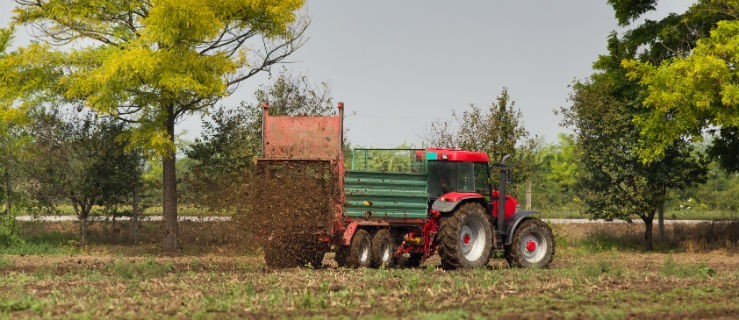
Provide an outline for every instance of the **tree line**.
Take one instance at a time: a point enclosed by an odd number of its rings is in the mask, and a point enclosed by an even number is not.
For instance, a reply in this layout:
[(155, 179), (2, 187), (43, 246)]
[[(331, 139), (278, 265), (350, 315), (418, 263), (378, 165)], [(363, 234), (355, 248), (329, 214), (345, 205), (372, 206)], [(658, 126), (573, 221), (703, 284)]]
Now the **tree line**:
[[(301, 0), (241, 1), (149, 1), (69, 3), (61, 0), (17, 1), (11, 26), (0, 30), (0, 187), (4, 208), (3, 225), (13, 225), (10, 213), (18, 207), (53, 207), (61, 203), (70, 204), (84, 223), (94, 206), (113, 208), (129, 202), (135, 217), (142, 203), (161, 201), (164, 224), (163, 249), (171, 251), (180, 249), (177, 219), (178, 199), (219, 210), (235, 211), (234, 204), (260, 150), (261, 110), (252, 103), (220, 108), (218, 101), (234, 92), (239, 84), (283, 61), (304, 44), (308, 20), (297, 16)], [(534, 206), (572, 207), (592, 218), (639, 218), (645, 222), (645, 245), (652, 248), (652, 220), (663, 215), (665, 206), (679, 199), (699, 201), (705, 205), (734, 210), (739, 158), (739, 94), (736, 65), (739, 54), (738, 4), (728, 0), (699, 0), (683, 14), (671, 14), (658, 21), (639, 19), (656, 8), (657, 0), (608, 0), (625, 32), (608, 35), (607, 52), (596, 59), (591, 77), (573, 82), (569, 103), (556, 111), (574, 134), (561, 136), (556, 144), (544, 144), (525, 129), (521, 112), (505, 88), (487, 108), (474, 105), (448, 119), (433, 123), (423, 144), (486, 151), (494, 163), (505, 154), (513, 154), (515, 193), (526, 180), (535, 182)], [(255, 101), (270, 101), (273, 115), (328, 114), (334, 112), (328, 85), (312, 86), (306, 76), (281, 74), (255, 93)], [(210, 115), (200, 138), (177, 151), (176, 122), (193, 113)], [(13, 35), (17, 27), (36, 27), (36, 40), (27, 46), (11, 49)]]

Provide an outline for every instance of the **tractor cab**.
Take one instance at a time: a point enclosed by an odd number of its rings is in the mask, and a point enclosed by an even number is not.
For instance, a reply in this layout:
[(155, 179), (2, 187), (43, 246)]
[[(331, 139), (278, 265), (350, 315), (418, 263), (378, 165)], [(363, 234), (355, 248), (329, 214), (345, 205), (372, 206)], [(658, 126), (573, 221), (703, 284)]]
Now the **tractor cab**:
[[(428, 190), (430, 203), (449, 202), (456, 202), (464, 198), (473, 198), (481, 195), (488, 210), (493, 216), (497, 217), (499, 194), (498, 190), (493, 190), (490, 175), (490, 169), (488, 164), (489, 158), (487, 154), (482, 152), (435, 148), (430, 148), (425, 151), (428, 164)], [(505, 215), (507, 219), (514, 215), (518, 204), (517, 200), (511, 196), (505, 194)]]
[(430, 148), (426, 150), (428, 178), (428, 189), (429, 197), (432, 202), (446, 194), (454, 192), (459, 193), (476, 193), (481, 195), (489, 202), (491, 198), (491, 185), (488, 172), (488, 155), (482, 152), (464, 151), (460, 150)]

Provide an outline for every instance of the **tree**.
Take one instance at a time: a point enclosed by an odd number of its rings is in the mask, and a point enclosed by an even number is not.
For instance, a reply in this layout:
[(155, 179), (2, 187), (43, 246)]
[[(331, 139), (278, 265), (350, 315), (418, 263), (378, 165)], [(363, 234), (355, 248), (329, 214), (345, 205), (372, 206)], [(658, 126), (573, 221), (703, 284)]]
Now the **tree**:
[(692, 184), (705, 181), (707, 161), (694, 155), (688, 142), (679, 139), (671, 141), (660, 161), (643, 163), (635, 150), (640, 144), (639, 130), (632, 121), (644, 111), (640, 104), (643, 98), (639, 84), (629, 79), (620, 63), (625, 59), (667, 59), (673, 51), (663, 51), (667, 44), (652, 47), (646, 44), (667, 39), (676, 39), (681, 37), (660, 37), (673, 31), (673, 15), (655, 25), (648, 21), (645, 26), (630, 31), (620, 40), (616, 34), (611, 34), (608, 43), (609, 54), (601, 56), (593, 66), (597, 71), (589, 80), (575, 84), (570, 107), (562, 109), (565, 119), (564, 123), (575, 130), (580, 168), (576, 188), (583, 203), (583, 210), (594, 218), (630, 220), (632, 216), (639, 216), (645, 223), (645, 248), (652, 249), (652, 223), (656, 212), (662, 213), (668, 190), (684, 188)]
[[(211, 114), (211, 120), (205, 123), (201, 139), (197, 139), (186, 151), (186, 155), (197, 162), (186, 180), (191, 184), (199, 201), (216, 210), (233, 208), (241, 195), (246, 181), (256, 159), (259, 155), (261, 146), (262, 108), (257, 105), (242, 102), (240, 106), (233, 108), (220, 107)], [(335, 112), (329, 86), (325, 83), (313, 87), (306, 75), (290, 75), (283, 70), (270, 85), (264, 85), (255, 92), (256, 101), (270, 103), (270, 115), (329, 115)]]
[[(621, 39), (613, 32), (608, 39), (609, 54), (601, 56), (594, 65), (596, 72), (586, 81), (575, 83), (570, 106), (562, 109), (565, 119), (564, 123), (575, 130), (580, 167), (576, 189), (583, 202), (583, 212), (594, 218), (612, 219), (619, 218), (627, 220), (634, 216), (640, 217), (645, 223), (645, 248), (652, 249), (652, 224), (656, 211), (661, 213), (669, 190), (679, 190), (696, 183), (705, 181), (707, 162), (701, 157), (693, 154), (689, 143), (681, 139), (671, 139), (659, 161), (643, 163), (637, 151), (641, 145), (640, 130), (633, 122), (645, 112), (641, 104), (644, 98), (640, 84), (629, 78), (621, 63), (627, 59), (636, 59), (643, 62), (649, 61), (653, 63), (683, 55), (690, 51), (700, 33), (706, 31), (706, 26), (719, 19), (712, 1), (702, 1), (680, 16), (673, 14), (657, 22), (647, 20), (641, 25), (629, 31)], [(626, 25), (631, 20), (653, 7), (654, 1), (611, 1), (622, 24)]]
[[(505, 87), (496, 101), (491, 104), (486, 111), (472, 104), (469, 110), (463, 111), (461, 115), (453, 112), (451, 121), (442, 121), (432, 123), (430, 131), (426, 135), (424, 144), (430, 146), (482, 151), (489, 154), (491, 163), (497, 163), (506, 154), (512, 155), (508, 163), (513, 163), (514, 177), (514, 183), (526, 180), (535, 170), (534, 150), (537, 143), (536, 138), (531, 138), (523, 123), (523, 113), (515, 107), (515, 102), (511, 100), (507, 90)], [(494, 171), (494, 175), (500, 174)]]
[(634, 106), (628, 93), (623, 91), (628, 84), (618, 85), (610, 81), (608, 73), (593, 75), (590, 82), (575, 84), (571, 107), (564, 111), (565, 123), (574, 128), (577, 139), (577, 152), (580, 164), (576, 191), (583, 204), (583, 212), (594, 218), (610, 220), (617, 219), (631, 220), (634, 216), (641, 218), (645, 224), (645, 249), (652, 250), (652, 225), (655, 214), (663, 205), (667, 198), (667, 191), (671, 189), (680, 189), (705, 179), (705, 162), (692, 156), (689, 144), (683, 141), (675, 141), (662, 161), (644, 164), (633, 150), (637, 146), (639, 133), (631, 121), (634, 113)]
[(144, 146), (162, 161), (164, 235), (163, 248), (170, 251), (179, 249), (179, 230), (177, 220), (175, 125), (184, 116), (210, 109), (222, 98), (234, 92), (240, 83), (282, 61), (303, 44), (303, 35), (307, 21), (296, 22), (295, 11), (302, 6), (303, 0), (151, 0), (116, 1), (16, 0), (14, 23), (34, 26), (38, 31), (37, 42), (19, 50), (6, 63), (11, 73), (4, 82), (18, 84), (13, 75), (28, 75), (29, 68), (49, 71), (34, 78), (39, 87), (23, 88), (22, 94), (43, 98), (41, 102), (62, 101), (68, 104), (81, 104), (91, 109), (135, 124), (128, 139), (135, 145)]
[(574, 136), (563, 134), (558, 134), (558, 143), (541, 145), (535, 150), (536, 162), (536, 173), (534, 179), (534, 192), (533, 197), (537, 207), (554, 208), (559, 208), (568, 207), (576, 200), (574, 190), (577, 182), (578, 166), (576, 154), (576, 144)]
[[(3, 212), (6, 216), (10, 214), (13, 204), (14, 192), (14, 182), (20, 173), (19, 151), (28, 140), (22, 129), (26, 122), (26, 118), (23, 109), (17, 107), (18, 102), (15, 95), (10, 93), (18, 87), (12, 87), (6, 88), (0, 87), (0, 190), (2, 190), (0, 197), (3, 201)], [(13, 27), (6, 29), (0, 28), (0, 59), (4, 59), (7, 55), (6, 50), (12, 39)], [(0, 64), (1, 70), (4, 70), (4, 65)]]
[(35, 195), (43, 205), (52, 206), (61, 201), (70, 201), (80, 221), (80, 245), (84, 247), (87, 243), (87, 222), (94, 205), (111, 206), (125, 203), (132, 190), (133, 183), (132, 178), (140, 175), (142, 160), (142, 155), (124, 150), (125, 142), (118, 138), (128, 129), (124, 123), (111, 119), (100, 119), (90, 113), (70, 116), (68, 120), (58, 113), (48, 113), (42, 110), (36, 114), (30, 132), (34, 139), (30, 154), (27, 158), (26, 167), (38, 186)]
[[(657, 65), (648, 61), (626, 60), (622, 63), (629, 71), (629, 77), (645, 87), (646, 95), (643, 103), (650, 111), (634, 119), (641, 129), (641, 137), (645, 145), (640, 151), (640, 156), (648, 162), (661, 158), (670, 142), (683, 137), (690, 137), (693, 141), (702, 139), (702, 131), (712, 127), (720, 127), (721, 136), (712, 152), (724, 168), (734, 171), (739, 170), (739, 99), (739, 69), (736, 64), (739, 60), (739, 21), (720, 21), (707, 38), (701, 38), (689, 56), (667, 59)], [(739, 10), (739, 4), (734, 3), (735, 10)]]

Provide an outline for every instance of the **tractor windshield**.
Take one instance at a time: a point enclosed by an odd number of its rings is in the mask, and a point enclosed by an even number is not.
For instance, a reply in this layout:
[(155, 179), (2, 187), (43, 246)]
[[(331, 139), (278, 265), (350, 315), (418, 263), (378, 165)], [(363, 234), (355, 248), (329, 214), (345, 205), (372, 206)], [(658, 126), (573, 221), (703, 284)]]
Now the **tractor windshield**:
[(428, 190), (430, 198), (435, 199), (448, 192), (473, 192), (481, 194), (488, 198), (490, 195), (490, 186), (488, 176), (488, 168), (486, 163), (459, 162), (439, 161), (428, 161)]

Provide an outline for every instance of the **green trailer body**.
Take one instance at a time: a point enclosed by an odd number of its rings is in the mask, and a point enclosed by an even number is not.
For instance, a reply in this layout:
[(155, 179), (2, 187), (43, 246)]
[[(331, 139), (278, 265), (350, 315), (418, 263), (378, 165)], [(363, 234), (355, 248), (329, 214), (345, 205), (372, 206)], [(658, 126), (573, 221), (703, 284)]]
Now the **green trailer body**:
[(345, 175), (344, 188), (346, 198), (344, 206), (344, 215), (348, 217), (407, 218), (417, 219), (426, 217), (428, 210), (427, 173), (412, 173), (378, 172), (358, 170), (347, 170)]

